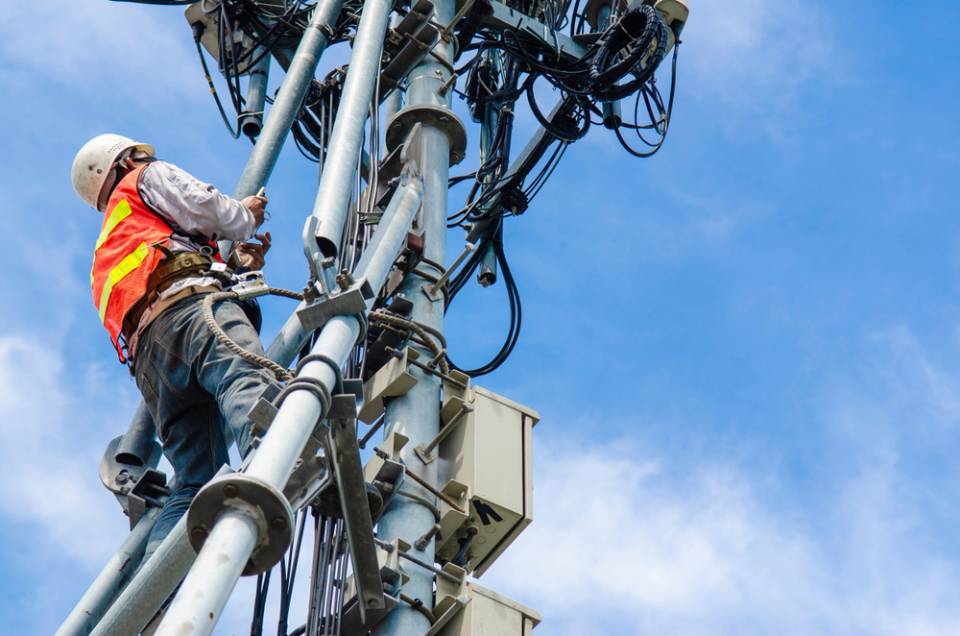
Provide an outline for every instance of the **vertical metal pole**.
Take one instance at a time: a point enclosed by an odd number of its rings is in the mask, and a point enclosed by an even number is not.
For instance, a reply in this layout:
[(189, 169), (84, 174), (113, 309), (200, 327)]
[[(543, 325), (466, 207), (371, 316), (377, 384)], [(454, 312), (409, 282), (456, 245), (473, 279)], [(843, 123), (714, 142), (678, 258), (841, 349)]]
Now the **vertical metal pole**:
[(374, 94), (391, 5), (390, 0), (365, 0), (343, 89), (329, 143), (329, 151), (322, 173), (312, 215), (308, 219), (303, 232), (304, 247), (313, 274), (319, 278), (320, 262), (323, 257), (336, 257), (354, 187), (354, 177), (363, 142), (363, 129), (368, 116), (369, 106)]
[[(602, 120), (605, 127), (612, 129), (617, 128), (622, 122), (620, 103), (617, 99), (613, 101), (606, 101), (602, 103)], [(598, 31), (603, 32), (609, 25), (611, 20), (612, 8), (611, 4), (605, 4), (598, 8), (597, 15)]]
[[(393, 117), (403, 107), (403, 92), (401, 88), (403, 84), (402, 82), (385, 98), (383, 106), (383, 121), (389, 122)], [(396, 28), (402, 20), (399, 14), (394, 13), (391, 19), (391, 27)], [(385, 127), (383, 127), (382, 133), (385, 133)]]
[(258, 47), (253, 53), (254, 57), (260, 58), (255, 66), (250, 69), (248, 91), (245, 101), (244, 111), (240, 114), (239, 123), (242, 133), (251, 138), (257, 137), (261, 131), (266, 98), (267, 87), (271, 57), (268, 51), (262, 47)]
[(234, 197), (241, 198), (252, 195), (268, 180), (291, 127), (299, 112), (315, 74), (319, 60), (328, 44), (328, 34), (339, 16), (344, 0), (320, 0), (314, 10), (307, 28), (302, 37), (282, 85), (264, 123), (263, 128), (244, 169), (234, 192)]
[[(424, 234), (424, 257), (435, 263), (444, 263), (450, 151), (451, 141), (435, 119), (423, 118), (421, 132), (422, 152), (418, 159), (424, 180), (424, 195), (419, 222)], [(403, 453), (403, 460), (433, 484), (437, 480), (436, 462), (424, 466), (412, 450), (418, 445), (428, 443), (439, 431), (440, 384), (437, 378), (418, 369), (411, 369), (419, 382), (405, 395), (391, 400), (386, 409), (386, 434), (399, 431), (410, 439)], [(438, 106), (449, 109), (451, 93), (441, 94), (440, 88), (449, 78), (449, 64), (453, 58), (453, 41), (440, 39), (433, 54), (428, 56), (409, 74), (405, 112), (421, 106)], [(397, 497), (379, 522), (378, 536), (388, 541), (401, 538), (411, 544), (434, 525), (435, 519), (428, 508), (406, 497)], [(412, 319), (440, 331), (443, 325), (443, 300), (432, 301), (422, 290), (429, 282), (417, 274), (409, 273), (402, 284), (400, 290), (413, 304)], [(374, 631), (378, 635), (411, 636), (426, 633), (430, 626), (424, 615), (405, 604), (399, 604)], [(411, 579), (402, 587), (405, 594), (422, 602), (428, 610), (433, 606), (433, 574), (422, 568), (408, 570)], [(455, 13), (455, 0), (435, 0), (436, 22), (443, 25), (449, 24)], [(434, 562), (434, 543), (429, 541), (424, 550), (413, 553), (428, 563)], [(402, 486), (431, 501), (436, 501), (431, 493), (409, 481)], [(434, 55), (448, 63), (443, 65)]]
[[(480, 159), (481, 165), (486, 161), (490, 153), (500, 118), (500, 110), (488, 104), (484, 108), (480, 139)], [(477, 276), (478, 283), (484, 287), (492, 286), (497, 280), (497, 262), (493, 242), (488, 242), (484, 248)], [(495, 50), (484, 51), (485, 56), (496, 66), (499, 61), (499, 51)], [(500, 176), (500, 173), (486, 177), (487, 182)]]
[(185, 514), (178, 522), (149, 559), (141, 565), (134, 578), (112, 605), (90, 634), (94, 636), (128, 636), (139, 633), (157, 612), (180, 582), (194, 560), (196, 555), (187, 537)]
[(113, 600), (120, 592), (131, 578), (143, 554), (149, 534), (159, 514), (159, 508), (151, 508), (143, 516), (102, 570), (56, 633), (56, 636), (87, 636), (109, 608)]

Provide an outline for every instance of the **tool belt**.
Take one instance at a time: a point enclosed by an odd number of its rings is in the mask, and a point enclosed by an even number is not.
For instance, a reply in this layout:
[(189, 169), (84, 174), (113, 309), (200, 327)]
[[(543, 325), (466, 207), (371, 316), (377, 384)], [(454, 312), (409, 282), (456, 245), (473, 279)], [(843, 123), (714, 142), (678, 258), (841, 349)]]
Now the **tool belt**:
[[(135, 333), (145, 311), (157, 302), (161, 294), (177, 282), (187, 278), (214, 277), (222, 284), (229, 283), (231, 273), (227, 270), (217, 271), (213, 269), (214, 261), (212, 257), (206, 254), (192, 251), (173, 253), (163, 247), (153, 246), (164, 251), (167, 255), (158, 265), (148, 280), (148, 291), (131, 309), (123, 319), (123, 333), (129, 343)], [(221, 291), (221, 286), (206, 285), (208, 286), (191, 286), (162, 301), (164, 307), (156, 307), (150, 318), (154, 319), (165, 309), (185, 298), (196, 293), (210, 291)]]

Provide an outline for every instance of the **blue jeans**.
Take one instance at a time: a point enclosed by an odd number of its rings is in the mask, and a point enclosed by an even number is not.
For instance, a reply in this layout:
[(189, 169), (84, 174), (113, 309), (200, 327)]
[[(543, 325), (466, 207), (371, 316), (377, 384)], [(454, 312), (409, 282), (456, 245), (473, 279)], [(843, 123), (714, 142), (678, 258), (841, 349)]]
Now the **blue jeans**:
[[(148, 539), (145, 559), (150, 556), (188, 508), (194, 495), (228, 461), (228, 447), (231, 440), (236, 441), (241, 457), (249, 451), (251, 423), (247, 414), (269, 384), (276, 384), (274, 376), (263, 368), (232, 353), (217, 339), (204, 322), (200, 302), (202, 295), (195, 295), (181, 301), (158, 316), (140, 337), (134, 364), (136, 380), (157, 430), (164, 454), (174, 469), (177, 487), (166, 502)], [(263, 355), (263, 349), (257, 333), (238, 302), (226, 299), (213, 306), (217, 322), (233, 341), (246, 350)]]

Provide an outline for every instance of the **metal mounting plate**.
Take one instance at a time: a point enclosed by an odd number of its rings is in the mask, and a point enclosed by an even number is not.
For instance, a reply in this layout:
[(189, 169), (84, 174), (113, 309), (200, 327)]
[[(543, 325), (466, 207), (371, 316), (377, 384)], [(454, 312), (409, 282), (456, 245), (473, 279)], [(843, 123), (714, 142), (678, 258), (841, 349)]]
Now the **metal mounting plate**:
[(316, 302), (297, 311), (297, 315), (305, 332), (311, 332), (322, 327), (330, 318), (340, 315), (353, 315), (362, 314), (366, 309), (366, 301), (375, 295), (367, 280), (363, 279), (338, 294), (322, 298)]
[(385, 137), (386, 146), (389, 151), (404, 143), (409, 133), (417, 123), (431, 125), (439, 128), (448, 135), (450, 149), (450, 166), (456, 165), (464, 159), (466, 149), (467, 139), (465, 127), (458, 117), (449, 109), (435, 105), (424, 104), (408, 106), (396, 113), (388, 124)]
[(384, 399), (404, 395), (417, 383), (417, 379), (409, 371), (411, 364), (421, 355), (411, 347), (406, 347), (401, 358), (391, 357), (364, 385), (364, 400), (358, 416), (359, 420), (369, 424), (378, 418), (384, 412)]

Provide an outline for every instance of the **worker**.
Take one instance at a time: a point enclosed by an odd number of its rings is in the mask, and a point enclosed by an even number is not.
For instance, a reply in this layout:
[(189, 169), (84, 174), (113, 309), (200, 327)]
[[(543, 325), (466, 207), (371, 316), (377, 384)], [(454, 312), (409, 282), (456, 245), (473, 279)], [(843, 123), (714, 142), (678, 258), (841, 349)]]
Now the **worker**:
[[(260, 366), (233, 353), (216, 338), (202, 317), (201, 300), (204, 295), (223, 290), (231, 275), (220, 257), (216, 240), (235, 240), (238, 269), (261, 270), (270, 244), (270, 233), (255, 234), (264, 219), (267, 198), (255, 195), (236, 201), (172, 164), (154, 159), (154, 147), (116, 134), (102, 134), (88, 141), (78, 152), (72, 166), (73, 187), (80, 197), (105, 216), (94, 250), (91, 283), (94, 304), (122, 363), (128, 364), (155, 425), (164, 453), (175, 473), (176, 488), (167, 499), (149, 536), (145, 561), (188, 508), (193, 496), (228, 460), (230, 437), (244, 457), (251, 446), (251, 425), (247, 413), (275, 377)], [(231, 340), (250, 352), (264, 354), (258, 334), (239, 301), (225, 300), (214, 305), (214, 318)]]

